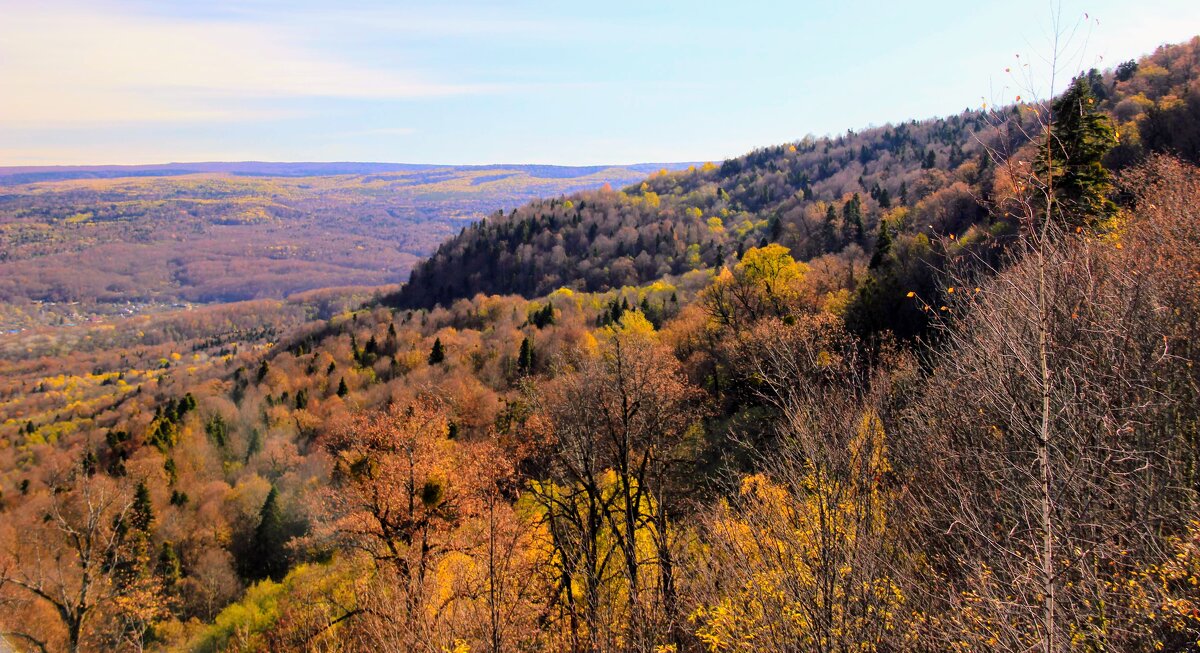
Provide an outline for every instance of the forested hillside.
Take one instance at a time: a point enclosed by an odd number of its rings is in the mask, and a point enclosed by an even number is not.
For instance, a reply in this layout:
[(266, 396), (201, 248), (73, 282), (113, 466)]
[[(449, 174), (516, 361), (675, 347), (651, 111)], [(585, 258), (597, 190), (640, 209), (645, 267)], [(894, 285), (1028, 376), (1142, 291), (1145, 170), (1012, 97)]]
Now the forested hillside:
[(1200, 638), (1200, 332), (1200, 170), (1194, 164), (1200, 49), (1200, 37), (1104, 73), (1083, 74), (1054, 99), (770, 148), (718, 165), (656, 175), (621, 192), (608, 189), (541, 200), (463, 230), (385, 302), (354, 289), (143, 318), (133, 333), (108, 324), (72, 331), (69, 347), (31, 336), (6, 354), (0, 389), (0, 636), (19, 649), (86, 651), (711, 651), (1194, 651)]
[[(939, 246), (953, 238), (952, 248), (986, 249), (1005, 242), (1017, 226), (991, 210), (998, 194), (994, 155), (1031, 156), (1021, 149), (1038, 120), (1029, 104), (1019, 104), (1001, 109), (966, 111), (956, 116), (891, 125), (761, 149), (723, 163), (656, 175), (621, 192), (605, 190), (537, 201), (471, 226), (414, 269), (410, 282), (393, 301), (400, 307), (426, 307), (479, 293), (542, 295), (561, 287), (596, 292), (702, 269), (714, 269), (735, 262), (745, 249), (773, 242), (787, 246), (796, 257), (846, 278), (852, 292), (868, 277), (868, 265), (878, 249), (881, 222), (888, 226), (888, 244), (904, 278), (884, 280), (892, 287), (927, 288), (922, 270), (941, 267), (947, 251)], [(1169, 152), (1200, 163), (1200, 136), (1196, 127), (1200, 109), (1200, 42), (1165, 47), (1139, 62), (1128, 62), (1110, 71), (1089, 71), (1084, 78), (1097, 107), (1111, 115), (1120, 140), (1105, 160), (1116, 171), (1150, 152)], [(875, 328), (878, 314), (892, 312), (900, 307), (863, 306), (859, 320)]]

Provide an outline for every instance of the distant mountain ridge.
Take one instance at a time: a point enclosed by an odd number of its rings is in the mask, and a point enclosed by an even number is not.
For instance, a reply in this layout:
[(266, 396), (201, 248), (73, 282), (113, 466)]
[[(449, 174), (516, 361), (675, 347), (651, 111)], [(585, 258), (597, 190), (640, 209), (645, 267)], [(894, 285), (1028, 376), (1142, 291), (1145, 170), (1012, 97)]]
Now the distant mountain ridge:
[(529, 164), (497, 164), (463, 165), (363, 162), (278, 162), (244, 161), (240, 162), (203, 162), (130, 165), (36, 166), (0, 166), (0, 186), (78, 179), (106, 179), (110, 178), (176, 176), (205, 173), (222, 173), (243, 176), (296, 177), (375, 174), (393, 172), (447, 171), (454, 172), (489, 170), (517, 170), (539, 178), (559, 179), (582, 177), (612, 169), (623, 169), (645, 174), (656, 172), (663, 169), (678, 170), (687, 168), (692, 162), (620, 164), (585, 166), (572, 166)]

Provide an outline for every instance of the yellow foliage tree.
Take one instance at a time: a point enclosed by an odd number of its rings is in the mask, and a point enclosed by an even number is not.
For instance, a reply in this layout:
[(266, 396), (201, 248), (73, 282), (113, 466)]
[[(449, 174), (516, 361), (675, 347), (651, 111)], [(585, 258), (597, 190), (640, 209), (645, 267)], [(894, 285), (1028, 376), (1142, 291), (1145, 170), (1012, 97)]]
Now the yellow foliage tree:
[(697, 636), (708, 651), (882, 651), (906, 637), (913, 617), (905, 610), (906, 598), (882, 561), (889, 547), (888, 512), (890, 497), (884, 481), (890, 471), (885, 434), (879, 417), (870, 410), (860, 417), (842, 457), (813, 458), (786, 446), (768, 472), (744, 477), (737, 497), (719, 503), (703, 527), (702, 550), (696, 552), (703, 565), (694, 595), (698, 600), (690, 616)]
[(740, 327), (768, 316), (784, 317), (803, 305), (807, 294), (804, 282), (808, 269), (806, 265), (795, 261), (786, 247), (776, 244), (771, 244), (764, 247), (748, 249), (732, 270), (722, 269), (703, 297), (705, 308), (714, 320), (724, 326)]

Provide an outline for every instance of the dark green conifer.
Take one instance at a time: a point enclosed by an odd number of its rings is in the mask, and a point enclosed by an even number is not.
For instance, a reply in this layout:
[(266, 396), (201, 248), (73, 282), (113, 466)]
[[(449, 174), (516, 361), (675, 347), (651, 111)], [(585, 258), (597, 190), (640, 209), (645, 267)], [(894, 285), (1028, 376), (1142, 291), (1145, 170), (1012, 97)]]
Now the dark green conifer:
[(869, 263), (869, 269), (875, 269), (884, 264), (891, 249), (892, 241), (891, 233), (886, 221), (880, 220), (879, 229), (875, 250)]
[(439, 338), (435, 338), (428, 360), (429, 365), (435, 365), (444, 362), (445, 358), (445, 349)]
[(278, 582), (286, 575), (288, 568), (288, 558), (286, 548), (288, 537), (281, 510), (278, 504), (278, 490), (272, 487), (260, 511), (260, 522), (255, 530), (251, 558), (252, 565), (247, 574), (252, 578), (270, 578)]
[(1069, 89), (1053, 103), (1053, 119), (1048, 137), (1039, 150), (1034, 170), (1041, 181), (1052, 189), (1049, 210), (1050, 217), (1068, 228), (1086, 227), (1096, 228), (1116, 214), (1117, 207), (1109, 197), (1113, 187), (1111, 174), (1103, 165), (1103, 159), (1116, 143), (1115, 131), (1109, 118), (1098, 110), (1096, 99), (1085, 77), (1080, 76), (1073, 81)]
[(525, 337), (522, 341), (518, 358), (517, 365), (518, 371), (523, 375), (528, 374), (532, 371), (534, 363), (534, 352), (529, 338)]
[(151, 497), (148, 489), (144, 482), (139, 482), (135, 492), (134, 500), (129, 510), (128, 524), (132, 529), (143, 532), (148, 532), (155, 519)]
[(170, 542), (164, 541), (161, 546), (156, 566), (156, 571), (168, 587), (172, 587), (182, 577), (182, 571), (180, 559), (173, 546)]

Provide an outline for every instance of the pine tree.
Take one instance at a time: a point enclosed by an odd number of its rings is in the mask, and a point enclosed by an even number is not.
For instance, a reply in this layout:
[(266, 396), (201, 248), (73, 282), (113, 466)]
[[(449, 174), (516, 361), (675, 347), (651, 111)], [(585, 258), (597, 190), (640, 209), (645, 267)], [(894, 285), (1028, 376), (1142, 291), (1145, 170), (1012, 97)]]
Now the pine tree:
[(886, 221), (880, 220), (879, 229), (875, 250), (869, 263), (869, 268), (873, 270), (884, 264), (891, 249), (892, 243), (891, 233)]
[(128, 522), (130, 527), (137, 531), (148, 532), (155, 519), (152, 501), (148, 488), (144, 482), (139, 482), (135, 492), (134, 501), (130, 508)]
[(160, 549), (156, 567), (156, 571), (168, 587), (172, 587), (180, 578), (182, 574), (180, 559), (173, 546), (170, 542), (164, 541)]
[(773, 214), (770, 219), (769, 226), (770, 240), (774, 242), (779, 240), (783, 231), (783, 224), (778, 214)]
[(825, 246), (830, 249), (834, 246), (836, 239), (836, 233), (835, 226), (837, 218), (837, 214), (832, 202), (827, 208), (821, 230)]
[(554, 312), (553, 305), (549, 302), (543, 307), (533, 313), (532, 320), (533, 324), (539, 329), (554, 324)]
[(281, 510), (278, 504), (278, 490), (272, 487), (260, 511), (260, 521), (255, 531), (251, 556), (252, 567), (247, 571), (250, 578), (263, 578), (268, 577), (278, 582), (286, 575), (288, 568), (288, 558), (285, 546), (288, 538)]
[(843, 238), (855, 242), (861, 243), (864, 235), (864, 227), (862, 218), (861, 199), (858, 193), (855, 193), (852, 198), (844, 204), (842, 213), (843, 219)]
[(98, 458), (92, 449), (88, 449), (82, 458), (81, 463), (81, 467), (84, 474), (90, 477), (95, 475), (98, 463)]
[(1098, 227), (1116, 214), (1117, 207), (1108, 196), (1113, 186), (1111, 175), (1101, 161), (1116, 143), (1115, 131), (1108, 117), (1097, 110), (1096, 100), (1085, 77), (1075, 78), (1068, 90), (1053, 104), (1054, 118), (1046, 144), (1041, 147), (1034, 169), (1039, 178), (1052, 189), (1050, 215), (1068, 227)]
[(397, 334), (394, 323), (389, 323), (387, 335), (385, 342), (384, 349), (385, 353), (390, 356), (394, 356), (398, 348), (397, 338)]
[(267, 361), (263, 360), (261, 363), (256, 376), (258, 383), (262, 383), (269, 371), (269, 366)]
[(345, 382), (344, 378), (341, 378), (336, 392), (338, 397), (343, 397), (347, 396), (348, 392), (348, 387)]
[(247, 461), (262, 449), (261, 434), (257, 428), (253, 428), (248, 439), (245, 459)]
[(223, 448), (228, 444), (228, 427), (223, 418), (219, 413), (215, 413), (208, 421), (205, 426), (206, 433), (209, 437), (218, 447)]
[(444, 362), (445, 358), (445, 352), (444, 347), (439, 338), (436, 338), (428, 358), (428, 363), (431, 365), (435, 365)]
[(529, 374), (532, 370), (534, 363), (534, 352), (529, 338), (525, 337), (521, 344), (517, 365), (518, 370), (522, 375)]

